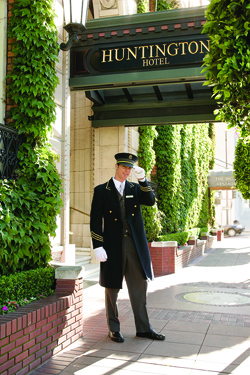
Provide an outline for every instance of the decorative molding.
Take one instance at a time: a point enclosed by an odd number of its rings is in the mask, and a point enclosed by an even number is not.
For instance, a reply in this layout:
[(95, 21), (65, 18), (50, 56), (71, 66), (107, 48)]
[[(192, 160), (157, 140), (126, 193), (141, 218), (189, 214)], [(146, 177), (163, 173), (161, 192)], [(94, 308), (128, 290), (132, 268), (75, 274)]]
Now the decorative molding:
[(102, 9), (109, 9), (113, 8), (113, 9), (117, 8), (116, 0), (100, 0), (101, 8)]
[[(81, 36), (81, 40), (87, 39), (90, 42), (93, 38), (96, 42), (99, 38), (111, 39), (109, 38), (119, 37), (119, 39), (127, 35), (133, 36), (137, 34), (145, 35), (149, 34), (158, 34), (164, 33), (168, 36), (168, 33), (175, 34), (183, 31), (184, 30), (201, 29), (206, 22), (203, 18), (194, 22), (195, 21), (189, 22), (184, 21), (181, 23), (171, 23), (153, 26), (135, 27), (126, 28), (122, 29), (115, 28), (114, 30), (105, 30), (97, 32), (89, 33)], [(99, 0), (102, 1), (104, 0)]]

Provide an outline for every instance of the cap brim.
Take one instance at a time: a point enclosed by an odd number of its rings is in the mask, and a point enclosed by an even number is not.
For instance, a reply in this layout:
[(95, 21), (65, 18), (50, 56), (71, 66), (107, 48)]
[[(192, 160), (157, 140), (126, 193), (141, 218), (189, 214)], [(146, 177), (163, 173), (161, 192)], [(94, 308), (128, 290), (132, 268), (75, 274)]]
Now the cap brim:
[(117, 164), (119, 164), (129, 167), (133, 168), (134, 166), (134, 162), (128, 161), (117, 161)]

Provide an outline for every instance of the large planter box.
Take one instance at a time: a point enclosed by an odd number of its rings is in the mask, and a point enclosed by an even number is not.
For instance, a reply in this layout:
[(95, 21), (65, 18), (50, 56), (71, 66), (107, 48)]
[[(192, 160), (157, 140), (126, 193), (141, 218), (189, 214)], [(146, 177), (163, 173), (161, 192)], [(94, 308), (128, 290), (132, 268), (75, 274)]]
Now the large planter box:
[(202, 240), (192, 239), (192, 245), (185, 246), (178, 248), (176, 241), (156, 242), (149, 243), (149, 249), (153, 268), (155, 276), (161, 276), (171, 274), (176, 272), (176, 271), (185, 267), (197, 258), (202, 255), (212, 247), (213, 242), (214, 238), (212, 236), (208, 236), (207, 239)]
[[(57, 283), (54, 295), (39, 301), (36, 301), (17, 310), (17, 311), (0, 317), (0, 375), (22, 375), (26, 374), (75, 341), (82, 336), (83, 329), (82, 322), (83, 284), (81, 274), (81, 267), (62, 267), (56, 270)], [(71, 273), (67, 272), (69, 268), (71, 269)]]
[(160, 276), (175, 273), (175, 261), (177, 246), (177, 242), (175, 241), (166, 241), (164, 242), (155, 242), (149, 243), (149, 249), (152, 262), (152, 264), (155, 276)]

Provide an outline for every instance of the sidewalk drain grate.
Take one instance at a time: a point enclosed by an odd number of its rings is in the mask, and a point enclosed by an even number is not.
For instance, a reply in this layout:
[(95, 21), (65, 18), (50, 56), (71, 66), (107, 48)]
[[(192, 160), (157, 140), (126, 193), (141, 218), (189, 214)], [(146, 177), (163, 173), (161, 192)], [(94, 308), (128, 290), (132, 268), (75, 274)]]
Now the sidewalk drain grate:
[(228, 292), (201, 291), (183, 293), (176, 295), (176, 298), (182, 301), (187, 302), (191, 302), (197, 304), (216, 306), (227, 307), (238, 307), (244, 305), (250, 305), (250, 296), (245, 295), (243, 294)]

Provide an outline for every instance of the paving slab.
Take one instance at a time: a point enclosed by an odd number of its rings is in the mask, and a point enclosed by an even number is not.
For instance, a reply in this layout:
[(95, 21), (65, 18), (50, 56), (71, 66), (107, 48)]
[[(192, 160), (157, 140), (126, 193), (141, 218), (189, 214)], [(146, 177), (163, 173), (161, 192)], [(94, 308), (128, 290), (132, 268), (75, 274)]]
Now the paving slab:
[(219, 348), (224, 348), (228, 347), (242, 350), (246, 350), (250, 348), (250, 338), (245, 338), (241, 336), (233, 336), (223, 335), (207, 334), (204, 340), (203, 345), (205, 346), (209, 346)]
[(165, 334), (166, 338), (165, 342), (174, 343), (190, 344), (195, 345), (200, 345), (203, 343), (204, 339), (204, 334), (195, 332), (173, 331), (171, 331), (166, 328), (161, 331), (161, 333)]
[(201, 323), (188, 322), (176, 321), (169, 321), (166, 326), (166, 329), (169, 331), (175, 331), (186, 332), (201, 333), (206, 333), (209, 327), (209, 324)]
[(196, 359), (200, 349), (200, 345), (177, 343), (176, 343), (164, 341), (165, 342), (153, 341), (147, 348), (144, 352), (145, 354), (156, 355), (179, 358), (192, 359)]

